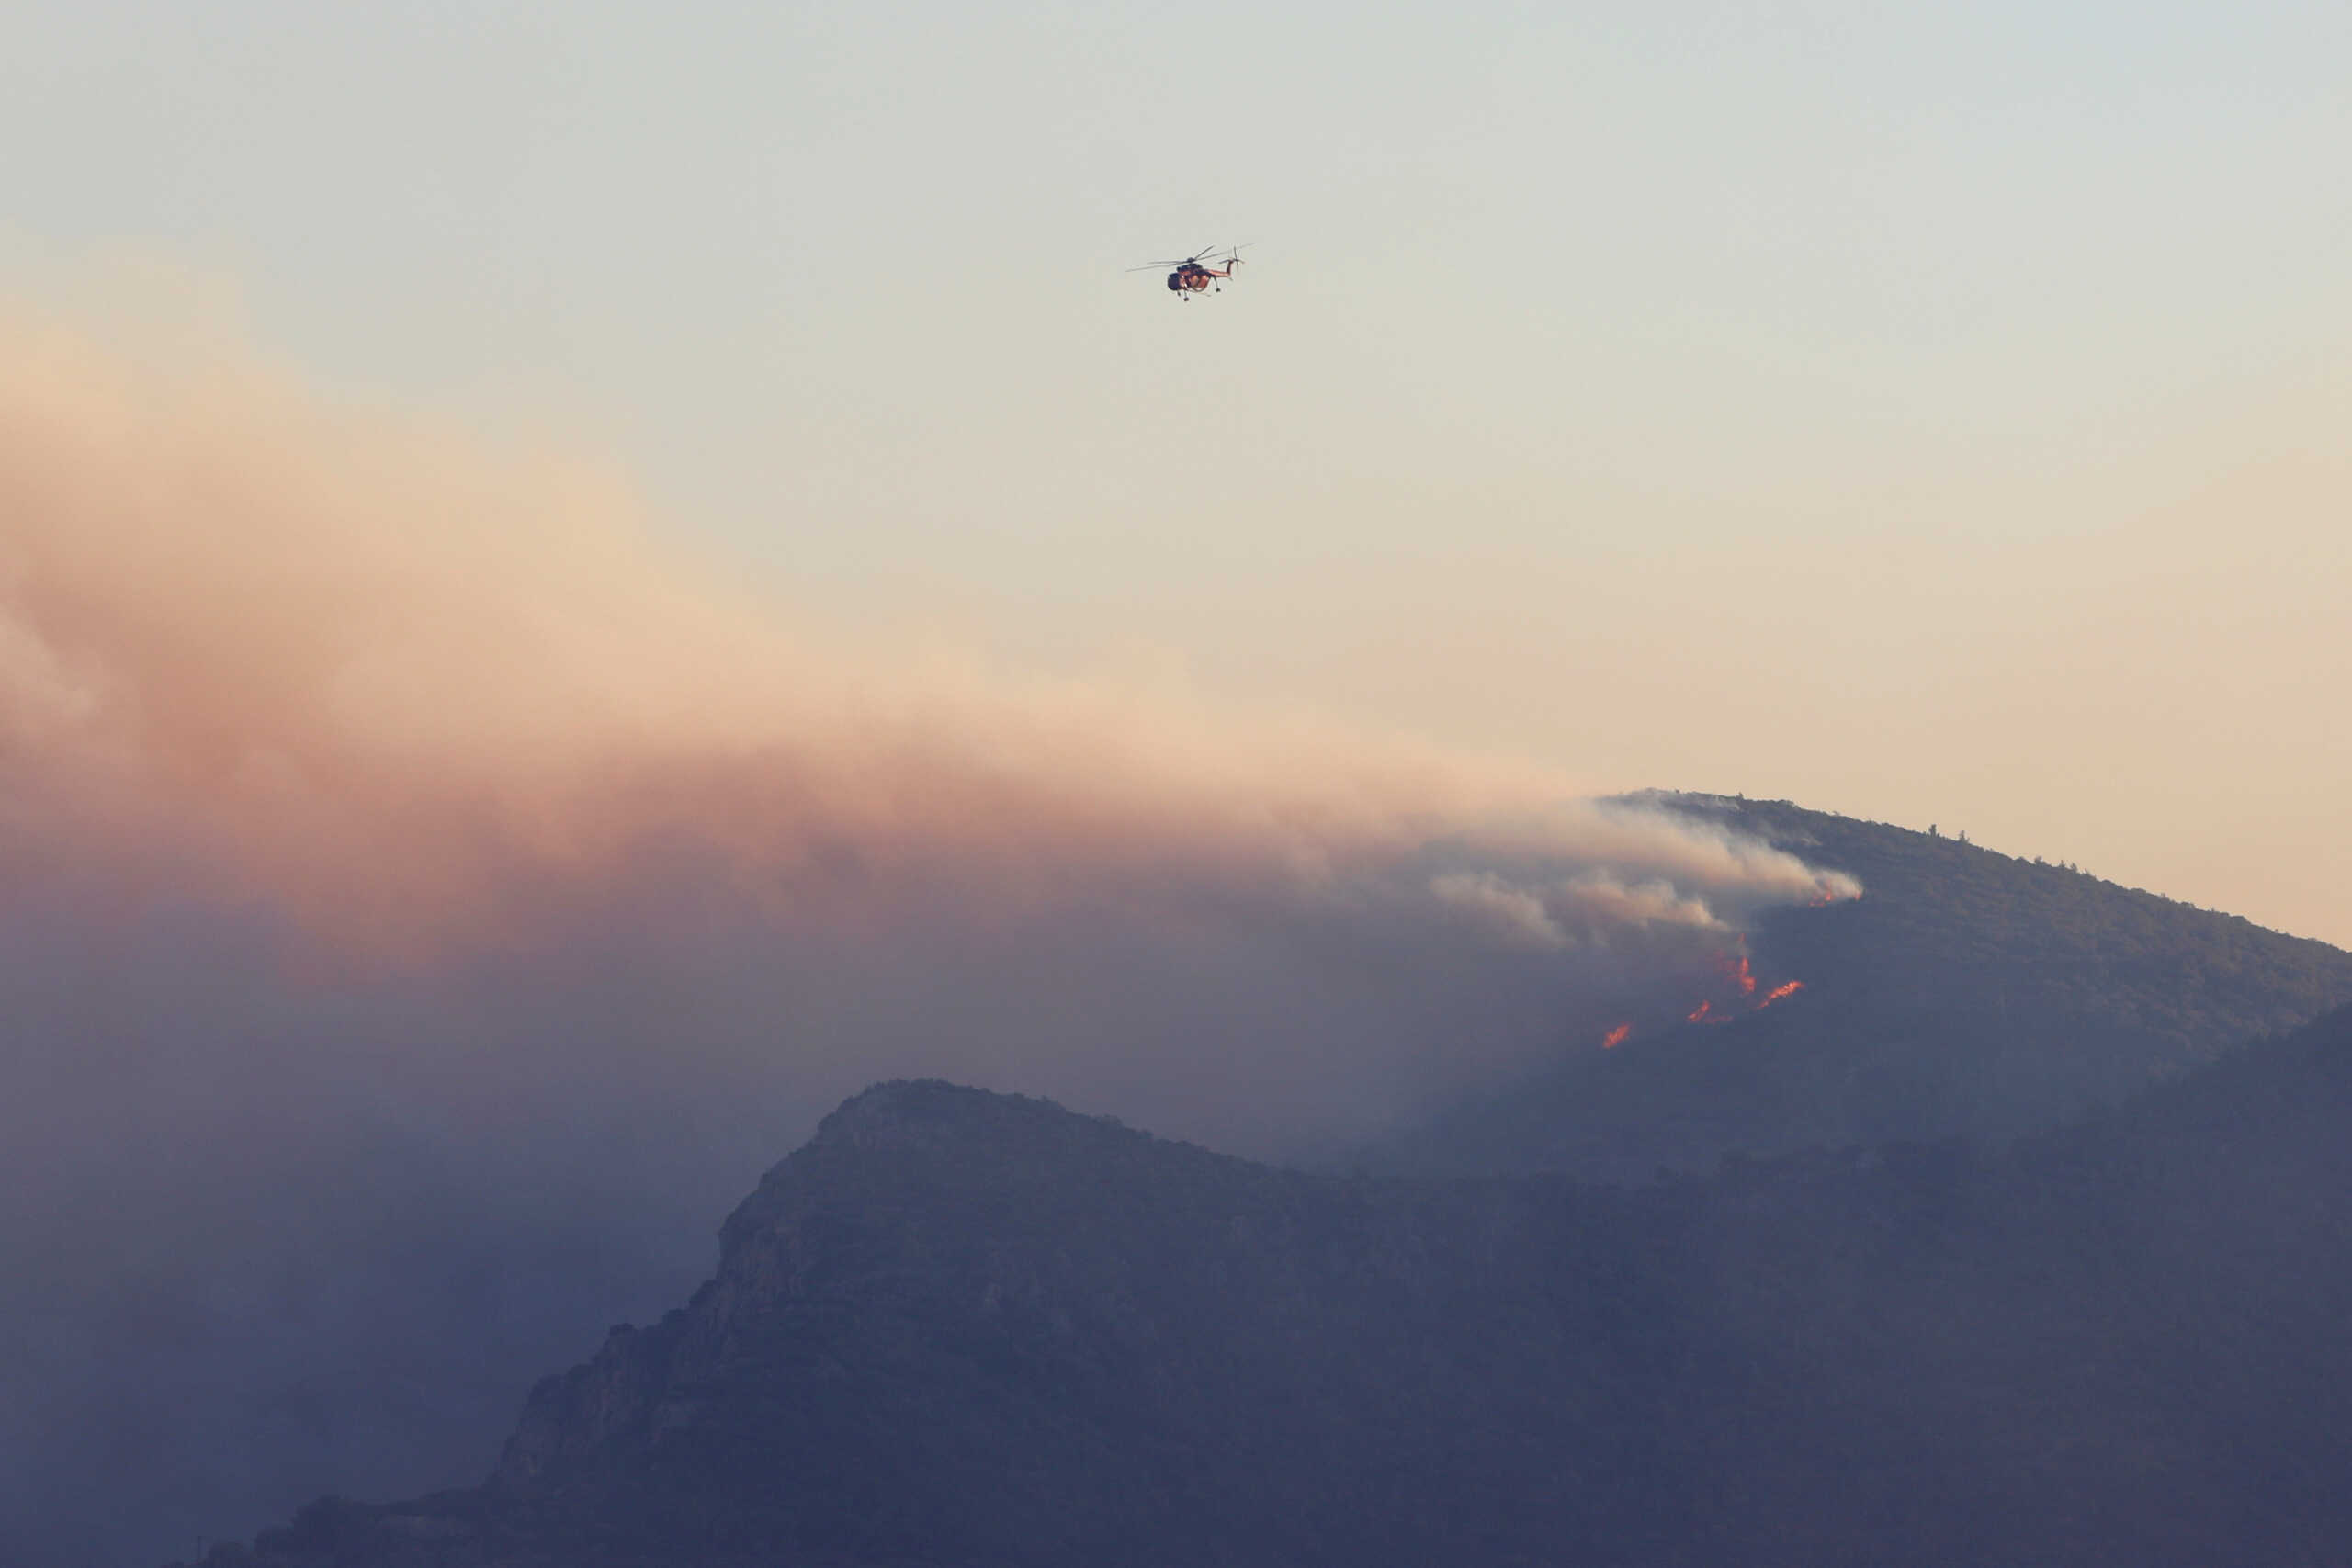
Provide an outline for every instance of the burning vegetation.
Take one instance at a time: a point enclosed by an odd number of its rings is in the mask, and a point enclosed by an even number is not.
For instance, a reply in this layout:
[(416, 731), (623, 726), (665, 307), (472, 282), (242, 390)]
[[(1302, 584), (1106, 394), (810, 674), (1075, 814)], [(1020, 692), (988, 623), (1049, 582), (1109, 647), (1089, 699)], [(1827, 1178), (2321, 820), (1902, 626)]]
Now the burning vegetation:
[[(1805, 982), (1792, 978), (1761, 991), (1743, 942), (1740, 947), (1716, 960), (1724, 984), (1722, 995), (1703, 997), (1683, 1016), (1682, 1021), (1689, 1024), (1723, 1024), (1732, 1022), (1741, 1014), (1767, 1009), (1805, 989)], [(1612, 1049), (1625, 1043), (1634, 1033), (1635, 1024), (1628, 1020), (1611, 1028), (1600, 1039), (1601, 1049)]]

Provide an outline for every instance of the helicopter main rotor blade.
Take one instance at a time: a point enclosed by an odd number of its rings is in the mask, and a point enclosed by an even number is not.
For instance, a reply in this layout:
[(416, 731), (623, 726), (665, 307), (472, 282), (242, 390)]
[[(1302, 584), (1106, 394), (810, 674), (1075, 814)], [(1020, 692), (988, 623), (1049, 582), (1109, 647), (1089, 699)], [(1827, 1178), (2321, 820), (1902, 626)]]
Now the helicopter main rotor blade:
[(1209, 248), (1204, 248), (1186, 257), (1123, 269), (1126, 272), (1150, 271), (1165, 267), (1182, 267), (1196, 265), (1207, 260), (1238, 255), (1238, 252), (1257, 243), (1251, 242), (1221, 251)]

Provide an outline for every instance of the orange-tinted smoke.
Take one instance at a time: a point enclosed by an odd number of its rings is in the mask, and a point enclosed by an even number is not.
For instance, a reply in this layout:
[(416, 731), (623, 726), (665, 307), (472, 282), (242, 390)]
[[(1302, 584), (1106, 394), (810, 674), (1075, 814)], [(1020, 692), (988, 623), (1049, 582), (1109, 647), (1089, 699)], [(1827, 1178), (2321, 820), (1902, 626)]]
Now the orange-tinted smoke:
[(628, 486), (593, 463), (495, 452), (424, 421), (333, 407), (248, 355), (166, 371), (131, 367), (53, 327), (0, 325), (0, 874), (29, 857), (106, 857), (152, 877), (206, 876), (244, 888), (334, 941), (364, 947), (510, 940), (533, 916), (639, 874), (649, 854), (691, 861), (771, 903), (779, 920), (887, 921), (909, 882), (953, 888), (970, 919), (999, 919), (1165, 877), (1276, 888), (1305, 909), (1326, 908), (1367, 871), (1410, 877), (1411, 856), (1442, 835), (1541, 874), (1422, 876), (1426, 902), (1525, 945), (1573, 945), (1611, 926), (1718, 926), (1752, 903), (1805, 900), (1841, 886), (1778, 851), (1652, 815), (1563, 807), (1565, 782), (1542, 773), (1302, 728), (1218, 718), (1080, 684), (1036, 685), (927, 669), (884, 650), (849, 659), (804, 645), (767, 608), (719, 585), (651, 540)]

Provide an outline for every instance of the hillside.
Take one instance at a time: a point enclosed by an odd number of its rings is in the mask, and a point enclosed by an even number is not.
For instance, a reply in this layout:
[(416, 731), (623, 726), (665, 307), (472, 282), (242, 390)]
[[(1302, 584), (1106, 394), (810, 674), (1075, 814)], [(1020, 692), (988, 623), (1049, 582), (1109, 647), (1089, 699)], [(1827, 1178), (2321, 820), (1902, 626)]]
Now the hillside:
[(1578, 1038), (1530, 1077), (1455, 1105), (1354, 1154), (1364, 1166), (1426, 1174), (1555, 1170), (1618, 1180), (1647, 1179), (1657, 1168), (1704, 1169), (1727, 1152), (1764, 1154), (1961, 1134), (1996, 1137), (2059, 1125), (2217, 1056), (2245, 1040), (2294, 1028), (2352, 998), (2352, 953), (2053, 865), (2018, 860), (1953, 839), (1765, 802), (1685, 794), (1636, 797), (1751, 834), (1862, 882), (1861, 899), (1768, 913), (1747, 948), (1764, 987), (1801, 980), (1803, 989), (1764, 1010), (1721, 1003), (1710, 1021), (1640, 1029), (1613, 1051)]
[(212, 1568), (471, 1568), (475, 1565), (1334, 1563), (1840, 1564), (1979, 1562), (2324, 1564), (2352, 1552), (2352, 1353), (2339, 1329), (2352, 1307), (2352, 1012), (2253, 1047), (2088, 1122), (1990, 1153), (1954, 1144), (1730, 1166), (1718, 1176), (1620, 1191), (1547, 1177), (1410, 1185), (1252, 1167), (1031, 1100), (923, 1083), (880, 1086), (845, 1104), (727, 1221), (718, 1276), (658, 1325), (616, 1330), (592, 1361), (537, 1388), (495, 1476), (481, 1488), (390, 1506), (324, 1502)]

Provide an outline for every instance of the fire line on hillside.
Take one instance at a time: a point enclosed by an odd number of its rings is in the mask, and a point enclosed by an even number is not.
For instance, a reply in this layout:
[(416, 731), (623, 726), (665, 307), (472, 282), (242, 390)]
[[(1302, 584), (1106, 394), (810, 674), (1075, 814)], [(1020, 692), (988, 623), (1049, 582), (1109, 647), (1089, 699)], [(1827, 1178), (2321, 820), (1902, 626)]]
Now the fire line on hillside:
[[(1758, 996), (1758, 985), (1743, 945), (1742, 949), (1718, 960), (1727, 984), (1745, 1007), (1717, 1006), (1716, 998), (1703, 998), (1682, 1019), (1686, 1024), (1723, 1024), (1734, 1021), (1740, 1012), (1762, 1010), (1805, 989), (1805, 982), (1791, 978)], [(1630, 1020), (1611, 1027), (1599, 1043), (1603, 1050), (1613, 1049), (1628, 1041), (1634, 1033), (1634, 1024)]]

